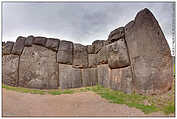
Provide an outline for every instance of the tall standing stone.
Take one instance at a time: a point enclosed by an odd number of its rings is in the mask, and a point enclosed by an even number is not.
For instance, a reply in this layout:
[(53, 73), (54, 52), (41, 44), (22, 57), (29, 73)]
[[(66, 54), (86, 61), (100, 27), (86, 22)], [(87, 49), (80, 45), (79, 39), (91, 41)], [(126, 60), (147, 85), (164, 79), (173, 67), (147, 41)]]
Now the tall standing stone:
[(111, 71), (111, 70), (108, 65), (109, 64), (101, 64), (103, 65), (99, 65), (97, 66), (98, 78), (98, 84), (104, 86), (105, 88), (109, 88), (110, 86)]
[(77, 69), (72, 67), (72, 65), (60, 64), (59, 65), (59, 78), (60, 86), (62, 89), (73, 88), (77, 88), (82, 86), (82, 82), (81, 69)]
[(132, 67), (133, 71), (133, 79), (135, 91), (139, 93), (146, 94), (155, 94), (162, 93), (170, 89), (172, 85), (173, 75), (172, 62), (172, 58), (170, 52), (170, 50), (168, 44), (160, 27), (157, 21), (151, 12), (147, 9), (144, 9), (138, 13), (134, 21), (132, 21), (125, 26), (125, 39), (127, 43)]
[(59, 47), (57, 54), (57, 62), (63, 64), (67, 64), (71, 65), (73, 61), (73, 43), (69, 41), (62, 40), (61, 42), (60, 40)]
[(98, 83), (97, 74), (97, 68), (88, 68), (86, 69), (82, 69), (82, 80), (83, 86), (92, 86), (97, 84)]
[(50, 89), (57, 88), (59, 83), (58, 82), (58, 65), (56, 62), (56, 52), (55, 52), (44, 47), (42, 47), (38, 45), (34, 45), (31, 47), (25, 47), (21, 56), (20, 56), (19, 75), (19, 86), (31, 88), (44, 89)]
[(121, 68), (113, 69), (111, 71), (110, 86), (110, 88), (111, 88), (115, 90), (119, 90), (125, 92), (125, 93), (129, 93), (129, 94), (133, 92), (133, 86), (132, 75), (131, 68), (129, 67), (123, 67), (125, 68)]
[(10, 54), (12, 55), (7, 55), (3, 56), (2, 65), (2, 82), (5, 84), (12, 86), (18, 86), (18, 71), (19, 57), (20, 56), (16, 55)]
[(18, 37), (14, 45), (12, 50), (12, 54), (19, 55), (21, 55), (22, 52), (24, 47), (25, 41), (26, 38), (24, 37), (20, 37), (22, 36)]
[(84, 68), (88, 67), (88, 58), (87, 47), (83, 45), (79, 44), (74, 44), (73, 59), (73, 67), (78, 68)]

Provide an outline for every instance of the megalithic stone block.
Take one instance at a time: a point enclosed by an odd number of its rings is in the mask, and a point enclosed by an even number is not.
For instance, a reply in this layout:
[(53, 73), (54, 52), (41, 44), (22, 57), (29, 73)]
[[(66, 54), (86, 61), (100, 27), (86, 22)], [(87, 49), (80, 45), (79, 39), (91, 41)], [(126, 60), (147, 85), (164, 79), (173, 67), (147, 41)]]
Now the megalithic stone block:
[(97, 40), (93, 42), (92, 45), (94, 48), (95, 54), (99, 52), (100, 51), (102, 47), (106, 45), (106, 41), (102, 40)]
[(73, 59), (73, 67), (78, 68), (84, 68), (88, 67), (88, 58), (87, 47), (83, 45), (79, 44), (74, 44)]
[(123, 39), (119, 39), (119, 40), (109, 45), (108, 46), (108, 61), (109, 67), (113, 69), (118, 68), (125, 67), (130, 65), (128, 53), (127, 48), (125, 42), (125, 40)]
[(139, 12), (136, 16), (135, 20), (128, 23), (125, 27), (125, 39), (127, 43), (129, 53), (132, 66), (134, 70), (133, 71), (133, 77), (135, 90), (137, 93), (148, 94), (157, 94), (162, 93), (167, 91), (171, 88), (172, 84), (173, 76), (173, 70), (172, 59), (170, 51), (170, 49), (162, 31), (157, 21), (151, 12), (146, 8)]
[(98, 84), (104, 86), (106, 88), (110, 88), (110, 82), (111, 74), (111, 70), (108, 65), (109, 64), (101, 64), (103, 65), (99, 65), (97, 66), (98, 80)]
[(37, 45), (32, 45), (32, 47), (25, 47), (21, 56), (20, 56), (19, 75), (19, 86), (24, 87), (42, 89), (53, 89), (58, 88), (59, 83), (58, 80), (58, 63), (56, 63), (56, 52), (53, 51), (41, 46)]
[(48, 37), (45, 45), (45, 47), (46, 47), (54, 51), (57, 51), (59, 46), (59, 39), (49, 38)]
[(33, 41), (33, 44), (38, 45), (45, 47), (45, 46), (47, 39), (47, 38), (39, 36), (37, 37), (35, 37)]
[(91, 68), (96, 68), (97, 66), (97, 54), (88, 54), (88, 67)]
[(99, 52), (97, 54), (97, 65), (103, 64), (107, 64), (108, 62), (108, 46), (103, 46)]
[(27, 47), (31, 47), (34, 39), (34, 36), (31, 35), (27, 37), (25, 41), (25, 44), (23, 44)]
[(2, 49), (3, 51), (3, 55), (10, 55), (14, 44), (14, 42), (8, 41), (7, 41), (3, 47)]
[(63, 89), (73, 88), (77, 88), (82, 86), (82, 82), (81, 69), (77, 69), (72, 67), (72, 65), (60, 64), (59, 65), (59, 77), (60, 87)]
[(95, 46), (93, 45), (87, 45), (87, 50), (88, 54), (94, 54), (95, 52)]
[(10, 54), (12, 55), (7, 55), (3, 56), (2, 61), (2, 82), (7, 85), (14, 86), (18, 86), (18, 71), (19, 57), (20, 56), (16, 55)]
[(92, 86), (98, 84), (97, 73), (97, 68), (89, 68), (85, 69), (82, 69), (82, 80), (83, 86)]
[(112, 69), (111, 71), (110, 86), (111, 89), (116, 90), (122, 91), (129, 94), (133, 92), (133, 83), (132, 76), (132, 72), (130, 67), (123, 67), (125, 68)]
[(23, 50), (26, 38), (25, 37), (21, 37), (21, 36), (17, 38), (16, 42), (15, 42), (11, 53), (17, 55), (21, 55), (21, 54)]
[(62, 40), (61, 42), (60, 40), (59, 47), (57, 54), (57, 62), (63, 64), (67, 64), (71, 65), (73, 61), (73, 43), (69, 41)]
[(114, 30), (110, 33), (108, 38), (108, 42), (111, 43), (120, 39), (124, 38), (125, 34), (124, 27), (120, 27)]

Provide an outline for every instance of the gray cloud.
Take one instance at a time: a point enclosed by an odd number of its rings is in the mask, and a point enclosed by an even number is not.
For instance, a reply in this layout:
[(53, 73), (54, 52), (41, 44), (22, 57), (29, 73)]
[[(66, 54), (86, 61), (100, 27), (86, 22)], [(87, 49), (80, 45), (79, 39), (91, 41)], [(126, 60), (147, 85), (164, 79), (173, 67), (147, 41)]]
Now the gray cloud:
[(156, 18), (159, 22), (160, 26), (161, 26), (166, 38), (171, 48), (172, 44), (172, 25), (173, 11), (172, 7), (174, 3), (167, 2), (165, 3), (155, 2), (151, 3), (135, 2), (129, 2), (99, 3), (60, 3), (62, 2), (54, 3), (39, 3), (25, 2), (27, 3), (3, 2), (3, 41), (10, 40), (14, 42), (19, 35), (26, 36), (30, 35), (50, 37), (68, 40), (79, 43), (85, 44), (91, 44), (95, 40), (106, 40), (110, 32), (116, 28), (122, 26), (126, 25), (129, 21), (133, 20), (139, 10), (146, 8), (150, 9)]

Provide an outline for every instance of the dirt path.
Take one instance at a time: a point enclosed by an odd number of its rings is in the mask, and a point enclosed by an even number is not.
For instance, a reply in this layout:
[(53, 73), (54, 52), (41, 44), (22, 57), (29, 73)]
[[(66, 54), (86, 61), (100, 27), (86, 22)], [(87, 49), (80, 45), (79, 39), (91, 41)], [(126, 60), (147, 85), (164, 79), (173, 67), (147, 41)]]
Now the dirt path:
[(141, 111), (135, 108), (129, 108), (129, 107), (125, 105), (115, 104), (110, 103), (106, 100), (102, 98), (98, 95), (92, 92), (87, 92), (71, 94), (57, 95), (51, 95), (47, 94), (45, 95), (33, 94), (21, 93), (4, 89), (3, 90), (3, 104), (2, 108), (3, 112), (3, 116), (164, 116), (163, 113), (158, 112), (154, 113), (149, 114), (151, 115), (146, 115)]

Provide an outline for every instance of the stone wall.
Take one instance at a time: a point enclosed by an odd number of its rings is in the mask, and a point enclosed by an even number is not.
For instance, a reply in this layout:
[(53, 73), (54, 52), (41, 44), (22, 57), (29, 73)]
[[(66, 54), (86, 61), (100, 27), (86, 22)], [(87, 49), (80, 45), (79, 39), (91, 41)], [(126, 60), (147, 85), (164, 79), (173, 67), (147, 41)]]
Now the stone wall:
[(70, 41), (61, 40), (52, 38), (38, 37), (31, 36), (25, 37), (19, 36), (15, 43), (9, 41), (3, 44), (3, 83), (7, 85), (41, 89), (54, 89), (59, 87), (63, 89), (70, 88), (78, 88), (84, 86), (92, 86), (98, 84), (114, 90), (119, 90), (128, 93), (136, 92), (142, 94), (159, 94), (167, 91), (172, 87), (173, 72), (172, 58), (170, 54), (170, 50), (161, 28), (153, 15), (148, 9), (144, 9), (136, 15), (135, 19), (123, 27), (120, 27), (112, 31), (109, 35), (107, 40), (96, 40), (90, 45), (85, 46), (80, 44), (76, 44)]

